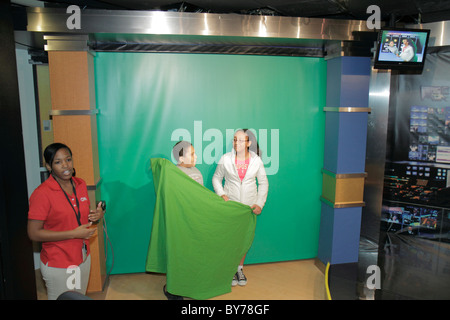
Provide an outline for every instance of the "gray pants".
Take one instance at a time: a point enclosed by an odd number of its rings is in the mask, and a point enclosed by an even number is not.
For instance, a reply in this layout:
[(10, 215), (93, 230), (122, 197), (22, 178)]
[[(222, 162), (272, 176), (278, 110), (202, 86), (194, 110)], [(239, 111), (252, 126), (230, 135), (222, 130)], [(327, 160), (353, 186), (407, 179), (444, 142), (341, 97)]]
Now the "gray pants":
[(69, 291), (75, 291), (84, 295), (86, 293), (90, 272), (91, 259), (90, 255), (78, 266), (66, 268), (58, 268), (50, 267), (46, 264), (40, 263), (41, 273), (46, 285), (48, 300), (55, 300), (63, 293)]

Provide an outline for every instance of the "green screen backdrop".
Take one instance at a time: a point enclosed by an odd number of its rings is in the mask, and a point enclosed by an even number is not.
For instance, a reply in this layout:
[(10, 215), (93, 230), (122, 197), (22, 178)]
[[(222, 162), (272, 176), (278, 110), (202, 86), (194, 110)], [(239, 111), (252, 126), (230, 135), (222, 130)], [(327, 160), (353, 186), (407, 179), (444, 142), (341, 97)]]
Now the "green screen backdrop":
[(325, 115), (323, 111), (326, 98), (326, 62), (321, 58), (229, 55), (139, 53), (113, 53), (99, 52), (95, 59), (96, 87), (100, 165), (102, 199), (107, 200), (107, 231), (113, 250), (107, 245), (107, 269), (112, 268), (112, 274), (144, 272), (153, 218), (155, 195), (149, 158), (160, 157), (170, 159), (173, 145), (180, 139), (192, 141), (198, 157), (197, 166), (202, 173), (206, 187), (212, 190), (212, 177), (220, 156), (231, 149), (234, 130), (241, 128), (251, 128), (256, 133), (269, 181), (269, 195), (262, 213), (257, 219), (256, 234), (245, 263), (259, 263), (314, 258), (317, 254), (320, 217)]

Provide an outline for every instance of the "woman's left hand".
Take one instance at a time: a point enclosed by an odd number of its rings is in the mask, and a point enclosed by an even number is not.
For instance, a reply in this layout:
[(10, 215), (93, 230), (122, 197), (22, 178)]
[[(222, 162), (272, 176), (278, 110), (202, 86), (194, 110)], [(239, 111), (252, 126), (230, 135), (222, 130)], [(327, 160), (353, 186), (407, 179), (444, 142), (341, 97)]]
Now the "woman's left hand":
[(90, 214), (88, 216), (89, 221), (94, 222), (98, 221), (99, 220), (104, 216), (104, 212), (102, 208), (102, 202), (99, 202), (95, 211), (94, 210), (90, 210)]
[(252, 209), (254, 214), (258, 215), (260, 214), (262, 210), (258, 205), (255, 204), (251, 206), (251, 210)]

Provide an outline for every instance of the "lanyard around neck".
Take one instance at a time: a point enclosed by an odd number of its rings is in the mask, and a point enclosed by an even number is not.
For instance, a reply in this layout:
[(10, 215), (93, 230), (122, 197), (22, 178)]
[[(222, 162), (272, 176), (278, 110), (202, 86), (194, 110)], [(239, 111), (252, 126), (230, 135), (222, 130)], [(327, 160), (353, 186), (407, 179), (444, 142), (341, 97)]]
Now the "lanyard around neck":
[(81, 215), (79, 203), (74, 184), (71, 178), (71, 181), (70, 179), (72, 186), (74, 195), (75, 195), (77, 209), (76, 211), (72, 204), (67, 194), (62, 187), (58, 180), (53, 176), (53, 177), (60, 187), (64, 194), (66, 198), (74, 212), (79, 226), (81, 226)]

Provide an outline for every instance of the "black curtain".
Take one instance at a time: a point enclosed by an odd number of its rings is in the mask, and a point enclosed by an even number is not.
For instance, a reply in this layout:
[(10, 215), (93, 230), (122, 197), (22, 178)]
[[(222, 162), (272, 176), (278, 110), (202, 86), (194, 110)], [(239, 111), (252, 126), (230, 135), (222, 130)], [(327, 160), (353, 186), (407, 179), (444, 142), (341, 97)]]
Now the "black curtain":
[(0, 37), (1, 41), (0, 54), (0, 148), (1, 152), (0, 161), (0, 275), (0, 298), (9, 300), (16, 299), (36, 299), (36, 286), (33, 261), (32, 243), (28, 238), (26, 229), (27, 223), (28, 200), (22, 130), (17, 72), (16, 64), (14, 34), (10, 1), (0, 0)]

